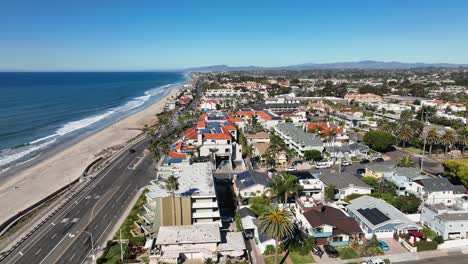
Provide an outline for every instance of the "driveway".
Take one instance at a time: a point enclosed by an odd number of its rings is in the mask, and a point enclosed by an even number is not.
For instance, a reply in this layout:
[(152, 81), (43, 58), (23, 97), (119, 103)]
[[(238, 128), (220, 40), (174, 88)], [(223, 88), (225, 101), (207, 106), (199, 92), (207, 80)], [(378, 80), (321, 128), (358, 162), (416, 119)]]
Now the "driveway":
[(402, 246), (399, 242), (392, 238), (382, 238), (384, 239), (380, 239), (387, 243), (390, 249), (387, 251), (385, 251), (385, 254), (393, 254), (408, 253), (408, 250)]

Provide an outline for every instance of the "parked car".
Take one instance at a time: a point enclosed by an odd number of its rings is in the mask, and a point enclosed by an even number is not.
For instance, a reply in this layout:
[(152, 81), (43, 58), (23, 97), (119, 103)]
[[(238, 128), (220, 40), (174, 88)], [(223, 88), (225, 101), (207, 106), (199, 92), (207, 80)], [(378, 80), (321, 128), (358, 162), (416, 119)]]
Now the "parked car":
[(352, 162), (350, 161), (342, 161), (341, 164), (343, 166), (348, 166), (352, 165)]
[(384, 251), (388, 251), (390, 249), (388, 245), (385, 241), (379, 241), (379, 245), (378, 246)]
[(329, 245), (324, 245), (324, 249), (327, 254), (330, 258), (337, 258), (339, 257), (339, 253), (333, 246)]
[(222, 216), (221, 219), (222, 222), (225, 223), (230, 223), (234, 221), (234, 218), (232, 217), (226, 216)]
[(372, 259), (365, 261), (361, 262), (361, 264), (385, 264), (385, 262), (381, 259)]
[(287, 167), (286, 170), (287, 171), (297, 171), (297, 168), (293, 166), (289, 166), (291, 167)]
[(380, 157), (375, 159), (374, 158), (374, 162), (383, 162), (384, 160), (384, 159)]
[(444, 178), (448, 179), (449, 178), (446, 174), (442, 173), (439, 173), (435, 175), (439, 178)]
[(371, 162), (367, 159), (363, 159), (365, 160), (361, 160), (360, 163), (361, 164), (367, 164)]
[(364, 174), (366, 170), (364, 168), (360, 168), (356, 170), (356, 173), (360, 175), (363, 175)]
[(322, 257), (324, 253), (322, 249), (318, 246), (314, 246), (312, 250), (313, 254), (321, 258)]

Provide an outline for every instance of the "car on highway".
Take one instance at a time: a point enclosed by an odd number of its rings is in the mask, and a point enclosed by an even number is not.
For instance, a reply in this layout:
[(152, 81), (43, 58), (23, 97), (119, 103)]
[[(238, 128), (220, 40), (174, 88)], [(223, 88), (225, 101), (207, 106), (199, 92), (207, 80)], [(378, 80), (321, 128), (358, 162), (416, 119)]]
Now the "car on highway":
[(386, 242), (381, 240), (378, 245), (380, 249), (382, 249), (384, 251), (388, 251), (390, 248)]
[(360, 164), (366, 164), (370, 163), (370, 160), (366, 159), (362, 160), (361, 159)]
[(327, 244), (328, 245), (324, 245), (324, 249), (327, 254), (330, 258), (337, 258), (339, 257), (339, 253), (336, 249), (336, 248), (332, 246)]
[(132, 148), (133, 149), (129, 149), (129, 153), (133, 154), (137, 151), (136, 150)]

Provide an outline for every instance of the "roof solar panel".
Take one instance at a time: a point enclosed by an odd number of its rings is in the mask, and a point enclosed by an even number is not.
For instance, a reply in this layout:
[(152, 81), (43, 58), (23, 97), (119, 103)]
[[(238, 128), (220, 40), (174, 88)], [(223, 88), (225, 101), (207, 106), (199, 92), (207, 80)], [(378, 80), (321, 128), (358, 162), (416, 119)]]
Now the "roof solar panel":
[(376, 225), (386, 221), (390, 219), (389, 217), (382, 213), (379, 209), (375, 208), (371, 208), (373, 209), (358, 209), (357, 211), (362, 215), (374, 225)]

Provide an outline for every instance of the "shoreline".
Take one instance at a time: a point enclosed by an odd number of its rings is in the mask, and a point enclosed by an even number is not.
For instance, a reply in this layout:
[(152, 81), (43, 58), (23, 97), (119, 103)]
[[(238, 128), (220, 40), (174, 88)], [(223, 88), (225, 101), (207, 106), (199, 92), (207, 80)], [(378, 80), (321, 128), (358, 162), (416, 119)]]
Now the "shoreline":
[(62, 187), (68, 184), (68, 178), (72, 181), (80, 177), (84, 170), (92, 161), (96, 159), (95, 155), (105, 149), (119, 145), (124, 145), (129, 141), (141, 133), (141, 129), (146, 124), (151, 125), (157, 122), (156, 114), (163, 111), (164, 105), (183, 88), (184, 84), (190, 83), (190, 78), (180, 83), (176, 84), (167, 89), (166, 95), (144, 108), (109, 125), (93, 132), (88, 131), (71, 142), (66, 143), (62, 146), (45, 154), (43, 158), (30, 165), (25, 163), (25, 168), (19, 168), (13, 174), (0, 178), (0, 223), (4, 222), (19, 212), (25, 209)]

